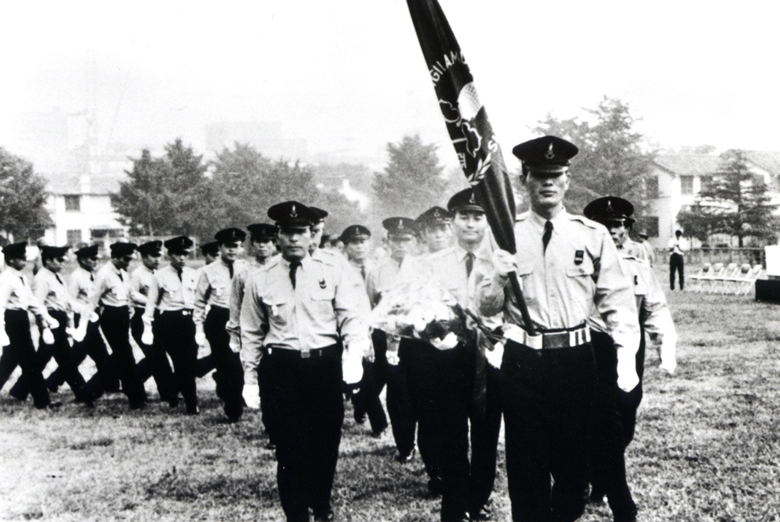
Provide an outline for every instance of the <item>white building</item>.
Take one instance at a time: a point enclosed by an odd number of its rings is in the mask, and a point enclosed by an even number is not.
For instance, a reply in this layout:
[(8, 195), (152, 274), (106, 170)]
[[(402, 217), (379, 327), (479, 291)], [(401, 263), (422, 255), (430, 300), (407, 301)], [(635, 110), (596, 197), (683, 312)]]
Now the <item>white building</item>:
[(118, 191), (120, 178), (104, 176), (74, 175), (72, 176), (61, 176), (54, 180), (50, 180), (47, 189), (49, 193), (45, 207), (54, 223), (53, 227), (46, 230), (45, 237), (50, 244), (74, 246), (82, 242), (99, 242), (110, 243), (116, 238), (126, 236), (126, 228), (119, 221), (110, 199), (110, 193)]
[[(648, 232), (650, 243), (656, 248), (666, 248), (675, 231), (680, 228), (676, 221), (679, 211), (685, 206), (694, 204), (698, 193), (721, 165), (720, 156), (711, 154), (659, 154), (655, 160), (654, 167), (648, 180), (648, 195), (650, 199), (648, 214), (641, 223)], [(744, 151), (749, 168), (754, 175), (762, 177), (767, 186), (774, 203), (780, 203), (780, 152), (752, 151)]]

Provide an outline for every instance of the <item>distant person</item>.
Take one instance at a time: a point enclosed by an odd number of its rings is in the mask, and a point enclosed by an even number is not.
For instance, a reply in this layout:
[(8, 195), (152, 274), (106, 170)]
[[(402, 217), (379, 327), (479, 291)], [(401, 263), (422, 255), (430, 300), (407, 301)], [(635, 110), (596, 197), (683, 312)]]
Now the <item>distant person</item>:
[(451, 227), (453, 216), (449, 211), (437, 206), (434, 206), (418, 216), (415, 221), (422, 239), (427, 247), (427, 253), (434, 253), (449, 247), (452, 243), (453, 236)]
[(680, 229), (675, 232), (675, 237), (669, 241), (670, 263), (670, 289), (675, 290), (675, 271), (679, 272), (679, 282), (680, 290), (684, 290), (684, 251), (682, 237), (683, 233)]
[(648, 235), (645, 229), (638, 231), (638, 236), (640, 239), (640, 244), (644, 247), (647, 254), (647, 260), (652, 267), (655, 263), (656, 259), (655, 251), (653, 247), (648, 240)]

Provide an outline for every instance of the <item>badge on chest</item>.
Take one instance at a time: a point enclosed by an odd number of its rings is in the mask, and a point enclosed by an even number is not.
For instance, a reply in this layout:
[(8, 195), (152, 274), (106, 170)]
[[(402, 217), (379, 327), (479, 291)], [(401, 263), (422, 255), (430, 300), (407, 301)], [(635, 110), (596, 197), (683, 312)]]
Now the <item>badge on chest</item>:
[(576, 265), (580, 265), (583, 263), (584, 255), (584, 251), (582, 250), (577, 250), (575, 251), (574, 264)]

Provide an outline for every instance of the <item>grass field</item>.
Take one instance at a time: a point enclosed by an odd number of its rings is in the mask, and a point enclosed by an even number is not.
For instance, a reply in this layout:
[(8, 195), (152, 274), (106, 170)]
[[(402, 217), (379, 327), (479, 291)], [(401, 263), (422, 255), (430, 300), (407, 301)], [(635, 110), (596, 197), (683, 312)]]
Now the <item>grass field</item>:
[[(266, 441), (258, 413), (249, 412), (239, 424), (225, 424), (209, 377), (199, 380), (202, 414), (198, 417), (185, 417), (182, 407), (172, 413), (166, 403), (152, 402), (144, 412), (129, 412), (124, 395), (108, 395), (91, 410), (73, 403), (71, 391), (61, 388), (62, 407), (55, 411), (38, 411), (7, 396), (7, 384), (0, 397), (0, 519), (19, 520), (283, 520), (275, 483), (275, 459), (264, 447)], [(657, 355), (649, 351), (644, 400), (640, 410), (637, 435), (627, 454), (630, 481), (643, 521), (780, 521), (780, 306), (757, 303), (750, 298), (674, 292), (668, 295), (680, 337), (678, 374), (667, 378), (657, 367)], [(419, 458), (407, 465), (397, 464), (391, 435), (387, 432), (379, 440), (368, 437), (368, 428), (354, 424), (348, 407), (333, 498), (339, 521), (437, 521), (439, 501), (425, 495), (425, 476)], [(502, 442), (494, 504), (500, 520), (509, 520)], [(582, 521), (612, 520), (607, 506), (589, 506)], [(154, 394), (152, 380), (146, 386)]]

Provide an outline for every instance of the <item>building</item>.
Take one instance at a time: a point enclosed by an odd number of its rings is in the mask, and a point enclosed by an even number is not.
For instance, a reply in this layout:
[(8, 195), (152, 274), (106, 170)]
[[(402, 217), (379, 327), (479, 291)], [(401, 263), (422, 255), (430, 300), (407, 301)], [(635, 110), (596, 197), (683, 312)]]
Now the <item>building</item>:
[(49, 181), (47, 189), (49, 193), (45, 207), (54, 223), (53, 227), (46, 230), (45, 237), (49, 244), (74, 246), (82, 242), (102, 242), (107, 244), (119, 237), (125, 237), (127, 229), (118, 221), (118, 215), (111, 204), (110, 193), (118, 191), (120, 178), (112, 176), (91, 176), (86, 175), (76, 175), (60, 176)]
[[(647, 185), (649, 204), (648, 215), (643, 218), (640, 226), (647, 230), (650, 242), (654, 248), (666, 248), (675, 231), (679, 228), (675, 218), (684, 206), (694, 204), (697, 196), (701, 189), (718, 169), (721, 164), (721, 157), (713, 154), (687, 154), (657, 154)], [(744, 151), (750, 170), (767, 184), (773, 203), (780, 203), (780, 152), (762, 151)]]

